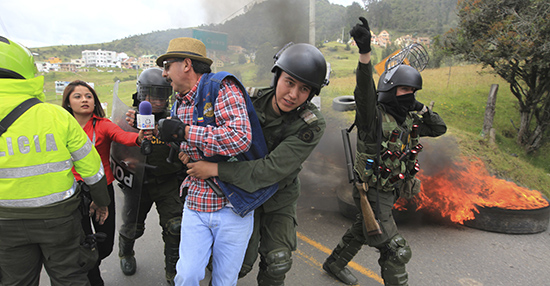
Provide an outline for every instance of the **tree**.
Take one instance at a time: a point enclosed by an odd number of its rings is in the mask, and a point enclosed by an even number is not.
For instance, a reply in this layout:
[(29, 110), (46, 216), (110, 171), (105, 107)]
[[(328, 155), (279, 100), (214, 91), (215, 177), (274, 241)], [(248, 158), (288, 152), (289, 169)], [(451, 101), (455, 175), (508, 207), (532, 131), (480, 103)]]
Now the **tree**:
[(467, 60), (482, 63), (484, 67), (490, 66), (497, 74), (508, 82), (512, 93), (519, 101), (520, 122), (516, 142), (524, 148), (528, 154), (537, 150), (547, 141), (550, 122), (550, 0), (459, 0), (458, 5), (459, 24), (457, 28), (449, 30), (444, 36), (444, 45), (447, 50), (462, 57)]
[(259, 80), (263, 79), (271, 70), (274, 63), (274, 59), (273, 57), (276, 52), (274, 48), (271, 43), (267, 42), (260, 46), (256, 52), (255, 63), (258, 67), (257, 78)]

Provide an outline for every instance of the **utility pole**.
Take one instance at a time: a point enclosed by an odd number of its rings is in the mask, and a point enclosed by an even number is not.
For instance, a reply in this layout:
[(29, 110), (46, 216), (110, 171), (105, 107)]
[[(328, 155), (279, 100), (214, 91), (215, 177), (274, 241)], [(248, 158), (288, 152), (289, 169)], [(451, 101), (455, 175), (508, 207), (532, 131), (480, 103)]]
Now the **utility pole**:
[(309, 43), (314, 46), (315, 46), (315, 0), (310, 0), (309, 3), (309, 28)]

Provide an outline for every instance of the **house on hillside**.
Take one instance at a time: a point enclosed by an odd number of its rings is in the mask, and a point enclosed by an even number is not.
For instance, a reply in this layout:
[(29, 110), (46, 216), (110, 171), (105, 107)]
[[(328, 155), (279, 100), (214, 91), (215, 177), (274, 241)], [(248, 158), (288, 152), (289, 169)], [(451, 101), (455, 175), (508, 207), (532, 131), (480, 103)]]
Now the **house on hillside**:
[(417, 43), (421, 44), (426, 48), (430, 48), (431, 40), (429, 37), (418, 37), (416, 40)]
[(153, 55), (143, 55), (137, 59), (137, 65), (138, 65), (140, 69), (145, 69), (158, 66), (156, 64), (156, 62), (157, 56)]
[(406, 35), (398, 38), (394, 41), (394, 44), (399, 47), (405, 47), (415, 42), (413, 39), (414, 38), (410, 35)]
[(70, 63), (71, 62), (73, 64), (77, 65), (79, 67), (84, 67), (85, 65), (85, 61), (82, 59), (71, 59)]
[(58, 64), (62, 63), (62, 60), (60, 58), (56, 57), (50, 57), (47, 61), (52, 64)]
[(35, 62), (38, 72), (49, 72), (51, 68), (51, 63), (47, 61), (43, 62), (37, 61)]
[(121, 63), (121, 67), (125, 69), (138, 69), (137, 59), (133, 57), (129, 57), (127, 58), (122, 60)]
[(82, 58), (84, 61), (86, 66), (91, 67), (117, 67), (117, 53), (113, 51), (103, 51), (100, 49), (96, 50), (86, 50), (82, 51)]
[(428, 37), (413, 37), (410, 35), (406, 35), (395, 39), (394, 44), (400, 47), (405, 47), (409, 45), (414, 43), (418, 43), (422, 45), (426, 48), (430, 48), (431, 39)]
[(385, 30), (384, 30), (378, 34), (377, 37), (378, 45), (382, 47), (387, 47), (391, 42), (390, 34)]
[(76, 64), (71, 62), (69, 63), (65, 62), (67, 63), (60, 63), (59, 66), (59, 71), (64, 72), (77, 72), (78, 68), (80, 68), (80, 66)]

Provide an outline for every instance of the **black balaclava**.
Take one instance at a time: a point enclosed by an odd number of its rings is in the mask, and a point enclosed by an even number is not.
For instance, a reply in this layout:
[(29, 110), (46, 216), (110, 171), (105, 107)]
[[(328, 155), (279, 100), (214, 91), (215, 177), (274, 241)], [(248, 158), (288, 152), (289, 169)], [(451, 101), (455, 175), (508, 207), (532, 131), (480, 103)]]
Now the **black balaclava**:
[(394, 88), (387, 93), (394, 93), (390, 96), (386, 95), (384, 101), (380, 102), (385, 108), (386, 112), (393, 116), (399, 124), (402, 124), (405, 120), (408, 113), (413, 107), (416, 100), (414, 93), (405, 94), (400, 96), (395, 96), (396, 88)]

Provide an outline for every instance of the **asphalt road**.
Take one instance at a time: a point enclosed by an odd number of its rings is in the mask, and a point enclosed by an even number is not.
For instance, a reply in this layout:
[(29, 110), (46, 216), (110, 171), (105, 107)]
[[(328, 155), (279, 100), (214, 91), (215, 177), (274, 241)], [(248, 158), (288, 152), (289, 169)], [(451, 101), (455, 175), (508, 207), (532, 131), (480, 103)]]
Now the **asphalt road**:
[[(413, 258), (407, 266), (409, 274), (409, 285), (479, 286), (484, 285), (550, 285), (550, 264), (548, 258), (550, 251), (550, 234), (548, 230), (537, 234), (514, 235), (489, 232), (451, 223), (422, 213), (411, 212), (405, 217), (401, 218), (398, 224), (401, 233), (409, 242), (413, 251)], [(352, 221), (340, 214), (335, 191), (340, 188), (350, 188), (347, 178), (340, 133), (338, 128), (327, 129), (321, 143), (306, 162), (300, 177), (302, 181), (302, 192), (298, 205), (298, 249), (293, 255), (293, 266), (287, 276), (286, 285), (343, 285), (332, 278), (323, 271), (321, 265)], [(136, 242), (137, 273), (132, 276), (125, 276), (120, 272), (117, 241), (113, 253), (103, 261), (101, 267), (102, 275), (107, 285), (167, 285), (164, 279), (164, 269), (163, 246), (157, 213), (152, 210), (147, 220), (145, 235)], [(362, 285), (384, 285), (379, 275), (378, 254), (373, 248), (364, 247), (349, 266)], [(239, 280), (238, 285), (245, 286), (254, 285), (257, 268), (245, 278)], [(44, 272), (41, 278), (41, 285), (50, 285), (47, 276)], [(206, 278), (200, 285), (208, 285), (208, 270)]]

